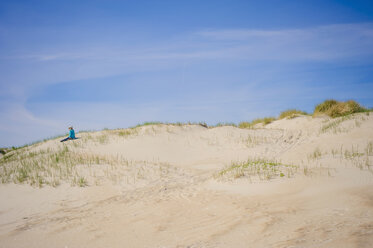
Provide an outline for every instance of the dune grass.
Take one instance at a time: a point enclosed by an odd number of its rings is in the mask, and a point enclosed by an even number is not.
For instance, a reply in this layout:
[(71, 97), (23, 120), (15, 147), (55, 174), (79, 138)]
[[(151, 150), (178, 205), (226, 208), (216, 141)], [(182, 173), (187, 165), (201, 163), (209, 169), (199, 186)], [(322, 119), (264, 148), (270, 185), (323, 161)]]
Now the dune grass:
[(263, 159), (249, 159), (244, 162), (235, 162), (226, 168), (218, 172), (215, 176), (216, 179), (228, 179), (228, 180), (240, 178), (247, 178), (251, 181), (253, 179), (266, 180), (270, 180), (275, 178), (288, 177), (292, 177), (299, 167), (295, 165), (290, 165), (284, 164), (274, 161)]
[(316, 147), (313, 152), (308, 155), (307, 158), (310, 160), (314, 160), (318, 159), (322, 157), (322, 152), (319, 147)]
[(230, 122), (220, 122), (216, 124), (213, 126), (209, 126), (212, 127), (217, 127), (230, 126), (237, 127), (237, 124)]
[(324, 133), (330, 130), (331, 130), (335, 133), (336, 133), (341, 130), (337, 127), (343, 122), (352, 118), (352, 116), (350, 115), (346, 115), (334, 120), (330, 121), (321, 127), (320, 132), (320, 133)]
[(199, 125), (207, 128), (209, 126), (205, 123), (207, 122), (189, 122), (191, 121), (185, 122), (166, 122), (153, 121), (149, 122), (144, 122), (136, 125), (132, 127), (129, 128), (132, 129), (145, 126), (156, 125), (165, 125), (176, 126), (193, 125)]
[(313, 115), (316, 116), (321, 114), (325, 114), (333, 118), (337, 117), (346, 116), (355, 113), (371, 111), (371, 110), (365, 108), (360, 105), (360, 104), (353, 100), (345, 101), (346, 102), (339, 101), (333, 100), (335, 99), (331, 99), (323, 102), (319, 104), (315, 107)]
[(118, 136), (125, 137), (133, 136), (134, 135), (138, 134), (138, 133), (137, 129), (122, 129), (124, 130), (119, 130), (116, 132)]
[(43, 149), (36, 151), (30, 151), (27, 149), (22, 149), (13, 151), (7, 154), (0, 159), (0, 173), (1, 183), (7, 183), (11, 182), (18, 183), (26, 183), (40, 187), (45, 184), (52, 186), (58, 186), (61, 181), (69, 182), (73, 185), (83, 186), (86, 185), (86, 181), (83, 176), (79, 174), (76, 168), (78, 164), (86, 164), (90, 165), (97, 164), (103, 164), (122, 163), (123, 161), (98, 155), (91, 155), (86, 153), (74, 151), (66, 145), (62, 143), (57, 150)]
[(252, 120), (254, 121), (248, 122), (240, 122), (238, 125), (239, 128), (247, 128), (249, 129), (254, 128), (255, 125), (262, 123), (264, 125), (270, 124), (272, 122), (276, 120), (276, 118), (272, 117), (265, 117), (263, 118), (259, 118)]
[[(98, 185), (101, 182), (108, 181), (112, 183), (121, 183), (125, 182), (133, 184), (140, 180), (151, 179), (160, 179), (167, 176), (170, 165), (164, 162), (139, 160), (138, 161), (128, 160), (119, 155), (102, 155), (88, 152), (84, 147), (76, 148), (75, 143), (63, 144), (58, 143), (58, 146), (54, 148), (38, 149), (38, 147), (27, 147), (10, 151), (0, 158), (0, 183), (4, 184), (8, 183), (27, 184), (37, 187), (42, 187), (46, 185), (56, 187), (63, 183), (68, 183), (72, 186), (84, 187), (94, 184)], [(93, 143), (99, 141), (92, 138)]]
[(309, 115), (305, 112), (300, 110), (294, 109), (291, 109), (284, 111), (280, 113), (279, 118), (280, 119), (285, 119), (283, 118), (292, 119), (301, 115)]

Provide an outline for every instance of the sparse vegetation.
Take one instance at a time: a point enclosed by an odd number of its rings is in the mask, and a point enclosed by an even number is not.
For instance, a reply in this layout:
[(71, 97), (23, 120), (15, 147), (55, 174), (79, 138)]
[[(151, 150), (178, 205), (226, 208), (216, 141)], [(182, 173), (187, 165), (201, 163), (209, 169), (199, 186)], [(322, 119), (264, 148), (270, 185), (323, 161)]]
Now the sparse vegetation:
[(253, 128), (253, 126), (251, 122), (240, 122), (238, 126), (240, 128), (247, 128), (248, 129)]
[(220, 122), (218, 123), (214, 126), (211, 127), (215, 127), (230, 126), (237, 127), (237, 124), (234, 123)]
[[(69, 183), (73, 186), (85, 187), (91, 184), (97, 185), (103, 180), (108, 180), (114, 183), (120, 182), (124, 180), (128, 183), (134, 183), (139, 180), (147, 179), (150, 177), (153, 179), (167, 176), (169, 164), (157, 161), (129, 161), (121, 156), (117, 156), (99, 155), (94, 153), (90, 153), (83, 149), (76, 148), (73, 142), (69, 144), (58, 144), (57, 149), (36, 149), (33, 147), (27, 147), (11, 151), (0, 158), (0, 183), (26, 183), (38, 187), (42, 187), (45, 185), (56, 187), (62, 183)], [(96, 177), (96, 172), (102, 176)]]
[(260, 123), (263, 123), (265, 125), (269, 124), (275, 120), (277, 119), (273, 117), (266, 117), (264, 118), (255, 119), (252, 121), (253, 125)]
[[(353, 128), (362, 126), (362, 122), (363, 122), (367, 120), (367, 118), (362, 115), (354, 114), (338, 117), (334, 119), (325, 120), (326, 125), (325, 123), (320, 129), (320, 133), (325, 133), (329, 131), (332, 131), (333, 133), (348, 132), (352, 130)], [(341, 126), (341, 122), (342, 123), (349, 120), (354, 120), (352, 121), (351, 121), (346, 125)]]
[(333, 118), (347, 115), (360, 112), (364, 112), (369, 111), (369, 110), (363, 107), (358, 103), (355, 101), (351, 100), (344, 102), (342, 102), (331, 99), (332, 100), (327, 100), (322, 103), (317, 105), (314, 110), (314, 114), (312, 115), (316, 116), (321, 114), (325, 114)]
[(144, 122), (140, 124), (137, 124), (137, 125), (132, 128), (135, 128), (145, 126), (154, 125), (167, 124), (165, 123), (160, 122), (156, 121), (152, 121), (154, 122)]
[(97, 137), (97, 141), (101, 144), (104, 144), (108, 142), (108, 134), (103, 134)]
[(292, 165), (288, 165), (284, 164), (274, 161), (270, 161), (263, 159), (249, 159), (244, 162), (237, 162), (232, 164), (226, 168), (218, 172), (215, 176), (215, 178), (220, 179), (233, 179), (245, 177), (251, 180), (256, 178), (260, 180), (269, 180), (278, 177), (284, 177), (285, 175), (288, 177), (292, 177), (297, 170), (299, 166)]
[(252, 120), (254, 121), (248, 122), (240, 122), (238, 126), (240, 128), (248, 128), (248, 129), (252, 128), (257, 124), (262, 123), (263, 125), (267, 125), (277, 119), (273, 117), (266, 117), (264, 118), (260, 118)]
[(322, 154), (321, 150), (319, 150), (321, 149), (317, 147), (312, 153), (308, 155), (308, 159), (311, 160), (315, 160), (321, 158)]
[(249, 135), (245, 137), (242, 137), (241, 141), (247, 146), (245, 147), (253, 147), (260, 144), (268, 143), (268, 138), (265, 136), (251, 135)]
[(340, 124), (345, 121), (351, 119), (352, 116), (350, 115), (348, 116), (344, 116), (334, 120), (330, 121), (326, 124), (321, 127), (320, 132), (323, 133), (324, 133), (330, 130), (333, 130), (334, 133), (338, 133), (337, 132), (342, 130), (338, 129), (339, 124)]
[(365, 147), (365, 152), (367, 156), (373, 156), (373, 143), (372, 141), (368, 143), (366, 149)]
[(285, 119), (283, 118), (291, 119), (297, 117), (301, 115), (307, 115), (307, 113), (303, 111), (294, 109), (290, 109), (285, 111), (284, 111), (279, 115), (279, 119)]
[(135, 128), (131, 129), (127, 129), (119, 130), (118, 129), (117, 134), (122, 137), (126, 137), (130, 136), (135, 135), (138, 133), (137, 129), (133, 129)]
[(130, 128), (130, 129), (134, 129), (139, 127), (153, 125), (165, 125), (176, 126), (193, 125), (198, 125), (202, 126), (206, 128), (208, 128), (208, 124), (207, 126), (206, 122), (177, 122), (173, 123), (167, 122), (162, 122), (155, 121), (151, 122), (146, 122), (142, 123)]
[(74, 177), (73, 181), (73, 185), (80, 186), (78, 187), (83, 187), (88, 186), (87, 180), (84, 177), (80, 176), (81, 177)]
[(8, 156), (1, 157), (0, 162), (1, 182), (4, 183), (12, 182), (17, 183), (27, 183), (41, 187), (44, 184), (55, 186), (59, 185), (60, 180), (67, 181), (71, 180), (74, 173), (76, 173), (76, 165), (81, 164), (109, 163), (113, 162), (105, 157), (75, 152), (70, 150), (67, 145), (61, 145), (56, 151), (49, 149), (34, 151), (29, 151), (25, 149), (12, 151)]

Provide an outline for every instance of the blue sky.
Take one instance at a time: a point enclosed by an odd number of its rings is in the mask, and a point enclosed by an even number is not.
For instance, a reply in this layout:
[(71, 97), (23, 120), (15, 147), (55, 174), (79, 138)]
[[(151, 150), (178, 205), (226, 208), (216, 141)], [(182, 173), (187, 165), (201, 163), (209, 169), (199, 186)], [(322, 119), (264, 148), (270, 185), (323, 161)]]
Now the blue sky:
[(21, 1), (0, 1), (0, 146), (17, 146), (67, 132), (67, 126), (73, 125), (77, 131), (131, 126), (146, 121), (164, 121), (168, 122), (205, 121), (209, 124), (246, 121), (265, 116), (277, 116), (281, 110), (296, 108), (311, 112), (316, 104), (328, 98), (343, 100), (353, 99), (368, 107), (373, 107), (373, 4), (368, 1), (276, 1), (272, 0), (266, 1), (161, 1), (113, 1)]

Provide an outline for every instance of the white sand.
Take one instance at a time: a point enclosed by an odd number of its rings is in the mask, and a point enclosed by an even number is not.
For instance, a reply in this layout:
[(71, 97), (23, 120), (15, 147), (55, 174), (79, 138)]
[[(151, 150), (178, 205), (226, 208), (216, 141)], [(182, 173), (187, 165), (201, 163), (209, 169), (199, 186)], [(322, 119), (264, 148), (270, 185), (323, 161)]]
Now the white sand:
[[(64, 144), (72, 150), (83, 153), (126, 159), (127, 165), (79, 165), (78, 171), (87, 178), (89, 186), (83, 188), (64, 183), (55, 188), (48, 186), (38, 188), (27, 185), (0, 184), (0, 247), (317, 247), (373, 247), (373, 155), (367, 151), (369, 142), (373, 142), (373, 115), (358, 114), (323, 131), (323, 127), (340, 119), (301, 117), (289, 120), (280, 120), (258, 129), (246, 130), (233, 127), (223, 127), (208, 129), (198, 125), (180, 126), (161, 125), (138, 127), (135, 134), (127, 136), (119, 136), (117, 131), (78, 134), (82, 139)], [(244, 161), (249, 158), (264, 158), (298, 166), (297, 172), (290, 177), (275, 177), (269, 180), (252, 180), (245, 176), (236, 179), (216, 176), (219, 171), (235, 162)], [(63, 145), (57, 140), (52, 140), (31, 148), (37, 150), (49, 148), (54, 149)]]

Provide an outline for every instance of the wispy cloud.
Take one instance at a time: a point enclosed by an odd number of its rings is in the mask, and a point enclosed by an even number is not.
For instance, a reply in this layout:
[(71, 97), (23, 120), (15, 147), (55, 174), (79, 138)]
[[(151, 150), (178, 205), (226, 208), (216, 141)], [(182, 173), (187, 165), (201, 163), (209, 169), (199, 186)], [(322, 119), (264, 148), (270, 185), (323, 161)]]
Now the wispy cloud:
[(195, 60), (227, 58), (232, 59), (261, 60), (281, 60), (285, 61), (302, 60), (333, 60), (343, 58), (347, 59), (359, 56), (365, 57), (373, 55), (373, 23), (358, 23), (356, 24), (346, 24), (330, 25), (299, 29), (278, 29), (274, 30), (260, 29), (229, 29), (200, 31), (190, 34), (186, 34), (170, 41), (165, 40), (162, 44), (138, 47), (129, 45), (118, 45), (111, 48), (106, 48), (77, 44), (81, 47), (70, 50), (21, 56), (22, 58), (48, 62), (50, 61), (79, 60), (102, 61), (107, 62), (112, 61), (121, 62), (144, 63), (148, 61), (170, 61), (171, 65), (174, 60), (187, 59)]
[(373, 23), (359, 23), (357, 24), (345, 24), (321, 26), (317, 27), (301, 29), (260, 30), (242, 29), (215, 30), (198, 32), (197, 34), (210, 41), (214, 40), (223, 44), (232, 44), (227, 48), (237, 52), (237, 56), (247, 56), (248, 59), (281, 60), (285, 61), (298, 60), (331, 60), (343, 58), (349, 59), (358, 56), (373, 56)]

